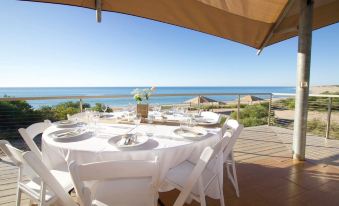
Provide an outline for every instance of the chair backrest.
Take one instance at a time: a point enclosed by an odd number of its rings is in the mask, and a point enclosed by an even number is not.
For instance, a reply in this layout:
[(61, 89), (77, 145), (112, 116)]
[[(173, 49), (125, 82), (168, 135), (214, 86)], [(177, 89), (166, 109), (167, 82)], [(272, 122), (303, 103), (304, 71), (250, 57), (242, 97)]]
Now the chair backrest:
[(230, 121), (230, 116), (228, 116), (222, 126), (221, 131), (221, 137), (225, 137), (224, 136), (226, 132), (229, 127), (228, 124), (229, 119)]
[(77, 206), (77, 205), (72, 199), (70, 196), (64, 189), (58, 181), (51, 173), (48, 168), (44, 165), (40, 158), (39, 158), (31, 151), (23, 153), (23, 159), (27, 162), (34, 171), (34, 172), (38, 174), (44, 183), (45, 184), (46, 184), (48, 189), (52, 191), (59, 199), (59, 201), (63, 204), (61, 205), (73, 206)]
[[(159, 172), (157, 159), (150, 161), (135, 160), (119, 161), (112, 161), (98, 162), (86, 164), (78, 164), (73, 161), (69, 166), (69, 170), (75, 186), (78, 195), (82, 204), (87, 206), (91, 205), (92, 201), (91, 196), (91, 191), (86, 185), (87, 182), (95, 183), (99, 183), (107, 181), (122, 180), (126, 180), (138, 178), (139, 179), (150, 179), (149, 184), (153, 194), (157, 194), (157, 188), (158, 186), (154, 184), (158, 178), (158, 172)], [(134, 194), (130, 194), (132, 198)], [(147, 190), (146, 186), (144, 190)]]
[(4, 140), (0, 140), (0, 146), (1, 150), (5, 153), (16, 166), (19, 167), (19, 172), (18, 181), (20, 182), (22, 179), (22, 175), (25, 175), (28, 179), (32, 180), (40, 178), (39, 177), (26, 162), (23, 158), (23, 151), (20, 150), (12, 146), (8, 141)]
[(224, 139), (229, 139), (227, 142), (227, 144), (223, 150), (224, 161), (225, 161), (230, 153), (231, 152), (233, 151), (233, 148), (236, 142), (236, 141), (244, 127), (242, 126), (244, 125), (239, 124), (238, 121), (231, 119), (227, 121), (227, 127), (231, 129), (232, 133), (231, 137), (226, 137), (226, 133), (224, 136)]
[(221, 119), (221, 115), (213, 112), (207, 111), (203, 111), (202, 113), (201, 111), (201, 116), (203, 116), (205, 118), (213, 119), (216, 123), (220, 123)]
[(201, 154), (199, 159), (193, 170), (183, 186), (183, 189), (176, 200), (174, 204), (174, 206), (181, 206), (183, 205), (190, 194), (194, 186), (195, 185), (205, 169), (210, 160), (212, 159), (215, 153), (215, 150), (210, 147), (206, 147)]
[(237, 138), (242, 130), (243, 126), (241, 125), (235, 120), (230, 119), (227, 124), (228, 126), (232, 131), (232, 135), (230, 137), (229, 135), (225, 133), (224, 135), (213, 147), (214, 152), (210, 161), (208, 165), (207, 166), (208, 169), (215, 174), (217, 174), (220, 170), (222, 168), (222, 164), (227, 160), (227, 158), (232, 151), (237, 139)]
[(35, 145), (34, 139), (37, 135), (42, 133), (51, 125), (51, 121), (50, 120), (46, 120), (43, 122), (35, 123), (26, 128), (21, 128), (18, 130), (20, 134), (30, 149), (32, 151), (39, 157), (41, 158), (41, 152), (36, 144)]

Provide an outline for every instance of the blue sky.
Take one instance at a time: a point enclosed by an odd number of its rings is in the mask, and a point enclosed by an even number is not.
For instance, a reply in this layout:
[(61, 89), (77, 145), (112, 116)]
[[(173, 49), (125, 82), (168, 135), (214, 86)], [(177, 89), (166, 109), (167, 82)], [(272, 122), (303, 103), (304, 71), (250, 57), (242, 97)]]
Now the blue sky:
[[(126, 15), (104, 12), (102, 23), (98, 24), (95, 19), (95, 11), (81, 8), (57, 5), (4, 0), (1, 4), (0, 11), (0, 87), (64, 86), (146, 86), (150, 85), (165, 86), (295, 86), (296, 76), (297, 38), (295, 38), (267, 47), (261, 55), (257, 57), (255, 49), (223, 39), (178, 27)], [(313, 45), (311, 71), (311, 85), (339, 84), (339, 23), (313, 32)]]

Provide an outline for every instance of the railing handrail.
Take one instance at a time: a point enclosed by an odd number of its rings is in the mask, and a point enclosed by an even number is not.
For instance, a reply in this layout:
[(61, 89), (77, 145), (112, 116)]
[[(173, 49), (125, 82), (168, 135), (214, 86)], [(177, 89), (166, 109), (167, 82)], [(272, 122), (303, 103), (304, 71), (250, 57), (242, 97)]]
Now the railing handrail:
[[(329, 98), (327, 97), (335, 98), (339, 98), (339, 95), (327, 94), (309, 94), (309, 96), (314, 97), (325, 97)], [(273, 96), (295, 96), (295, 94), (293, 93), (272, 93)]]
[[(113, 99), (122, 98), (131, 98), (134, 96), (132, 95), (98, 95), (90, 96), (80, 95), (82, 96), (76, 95), (78, 96), (54, 96), (34, 97), (6, 97), (0, 98), (0, 101), (10, 101), (31, 100), (42, 100), (63, 99), (105, 99), (109, 98)], [(182, 93), (178, 94), (154, 94), (151, 96), (156, 97), (161, 97), (180, 96), (235, 96), (242, 95), (240, 96), (249, 95), (270, 95), (273, 93)]]

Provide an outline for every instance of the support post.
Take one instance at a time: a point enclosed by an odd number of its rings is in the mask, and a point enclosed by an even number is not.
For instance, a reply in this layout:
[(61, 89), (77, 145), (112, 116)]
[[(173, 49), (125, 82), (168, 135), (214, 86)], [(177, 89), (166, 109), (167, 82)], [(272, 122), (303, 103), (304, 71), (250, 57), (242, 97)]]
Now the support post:
[(102, 11), (101, 5), (101, 3), (102, 5), (101, 0), (97, 0), (95, 1), (96, 5), (96, 18), (98, 23), (102, 22), (101, 21), (101, 9)]
[(272, 102), (272, 94), (270, 94), (269, 104), (268, 113), (268, 126), (272, 125), (271, 124), (271, 116)]
[(79, 102), (80, 106), (79, 104), (80, 108), (80, 112), (83, 112), (83, 103), (81, 98)]
[(327, 140), (329, 138), (330, 130), (331, 117), (331, 113), (332, 109), (331, 110), (332, 106), (332, 99), (333, 98), (329, 97), (328, 107), (327, 120), (326, 132), (326, 136), (325, 136)]
[(307, 117), (308, 105), (309, 87), (310, 71), (311, 53), (312, 33), (313, 11), (313, 0), (299, 0), (300, 13), (299, 18), (299, 34), (298, 45), (297, 68), (297, 77), (295, 111), (294, 125), (293, 142), (293, 159), (299, 160), (301, 161), (305, 160), (306, 137), (307, 127)]
[(237, 110), (237, 120), (239, 123), (240, 117), (240, 95), (238, 95), (238, 99)]

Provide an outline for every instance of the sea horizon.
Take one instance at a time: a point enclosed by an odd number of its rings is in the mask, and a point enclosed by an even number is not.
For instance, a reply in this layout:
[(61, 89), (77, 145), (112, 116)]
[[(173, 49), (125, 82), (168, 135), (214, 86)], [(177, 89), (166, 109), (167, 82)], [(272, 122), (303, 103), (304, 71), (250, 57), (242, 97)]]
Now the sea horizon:
[[(61, 96), (97, 96), (120, 95), (130, 95), (135, 88), (148, 88), (146, 87), (135, 87), (131, 86), (129, 87), (24, 87), (8, 88), (0, 87), (0, 96), (2, 97), (5, 95), (13, 97), (38, 97)], [(165, 87), (159, 86), (156, 90), (155, 94), (181, 94), (190, 93), (194, 94), (205, 93), (276, 93), (295, 93), (295, 87), (279, 86), (211, 86), (200, 86), (196, 87), (192, 86), (173, 86)], [(88, 99), (84, 98), (83, 101), (92, 105), (92, 106), (96, 103), (102, 103), (114, 106), (123, 106), (135, 103), (133, 98), (106, 99)], [(181, 103), (195, 96), (182, 96), (160, 97), (155, 96), (150, 98), (150, 103), (169, 104), (176, 104)], [(79, 101), (79, 99), (59, 100), (52, 99), (54, 100), (31, 100), (27, 101), (35, 108), (38, 108), (42, 106), (52, 106), (67, 101)], [(212, 96), (207, 97), (220, 101), (233, 101), (237, 96)], [(262, 98), (267, 98), (270, 96), (266, 95), (267, 96), (258, 96)]]

